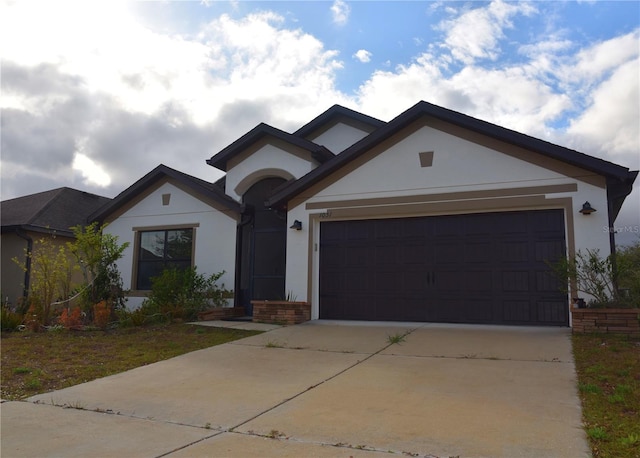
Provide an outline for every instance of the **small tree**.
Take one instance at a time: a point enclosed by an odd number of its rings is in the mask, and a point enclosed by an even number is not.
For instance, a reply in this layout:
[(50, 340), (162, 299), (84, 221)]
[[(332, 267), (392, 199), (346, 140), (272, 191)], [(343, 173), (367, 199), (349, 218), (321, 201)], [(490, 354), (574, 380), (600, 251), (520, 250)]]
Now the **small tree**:
[(76, 240), (68, 245), (68, 249), (72, 253), (81, 269), (85, 284), (84, 301), (85, 312), (92, 314), (94, 305), (104, 300), (114, 308), (122, 308), (125, 304), (124, 291), (121, 277), (115, 261), (121, 258), (125, 249), (129, 246), (128, 242), (121, 245), (117, 243), (118, 237), (104, 232), (105, 226), (100, 227), (97, 222), (85, 227), (77, 226), (72, 228)]
[[(55, 242), (56, 236), (54, 232), (50, 237), (44, 237), (35, 241), (30, 252), (25, 249), (25, 259), (30, 258), (30, 281), (27, 300), (25, 306), (37, 314), (42, 325), (48, 325), (51, 318), (51, 307), (55, 301), (68, 298), (72, 287), (71, 281), (73, 269), (68, 250), (64, 246)], [(13, 257), (14, 262), (26, 272), (27, 268), (26, 262)]]
[(589, 303), (590, 307), (638, 307), (640, 300), (640, 265), (637, 260), (640, 256), (640, 248), (637, 247), (622, 251), (615, 255), (610, 255), (605, 258), (601, 257), (599, 250), (592, 250), (580, 251), (572, 258), (563, 258), (551, 266), (556, 274), (567, 286), (570, 281), (576, 285), (577, 290), (592, 297)]
[(620, 249), (616, 255), (616, 261), (618, 273), (617, 283), (623, 299), (634, 307), (640, 307), (640, 237), (631, 245)]

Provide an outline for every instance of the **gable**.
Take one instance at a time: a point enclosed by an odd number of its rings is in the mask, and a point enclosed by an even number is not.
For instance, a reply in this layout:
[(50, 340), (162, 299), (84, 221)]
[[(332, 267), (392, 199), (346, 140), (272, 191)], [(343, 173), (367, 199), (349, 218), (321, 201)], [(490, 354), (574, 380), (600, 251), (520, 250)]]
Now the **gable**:
[[(459, 132), (448, 132), (425, 122), (417, 122), (387, 142), (371, 150), (303, 194), (300, 199), (327, 196), (358, 196), (381, 197), (393, 195), (439, 192), (477, 188), (521, 187), (525, 184), (544, 182), (548, 184), (566, 182), (568, 178), (582, 181), (601, 188), (606, 187), (604, 178), (592, 172), (510, 145), (487, 138), (463, 135)], [(293, 205), (299, 200), (294, 198)]]
[(147, 187), (132, 198), (128, 200), (107, 216), (104, 221), (109, 224), (113, 223), (116, 219), (159, 217), (174, 218), (180, 215), (210, 213), (214, 210), (233, 219), (237, 219), (237, 212), (226, 207), (216, 200), (195, 192), (176, 179), (169, 177), (163, 177)]
[(353, 170), (366, 161), (366, 157), (389, 148), (422, 125), (428, 125), (483, 145), (503, 145), (498, 147), (502, 152), (515, 151), (529, 151), (539, 158), (552, 160), (547, 164), (554, 164), (554, 168), (561, 170), (568, 166), (576, 167), (588, 172), (588, 175), (598, 175), (604, 179), (608, 190), (615, 190), (608, 197), (613, 217), (624, 199), (631, 191), (633, 183), (638, 173), (616, 164), (541, 140), (425, 102), (421, 101), (363, 139), (340, 153), (301, 179), (276, 192), (268, 201), (269, 206), (283, 208), (288, 207), (314, 195), (321, 189)]
[(227, 162), (227, 172), (225, 178), (225, 190), (226, 194), (237, 201), (241, 201), (244, 193), (255, 183), (264, 178), (278, 177), (286, 180), (299, 179), (318, 166), (318, 162), (314, 160), (309, 152), (299, 147), (275, 138), (263, 138), (255, 143), (249, 148), (237, 154)]
[(357, 125), (353, 122), (338, 122), (317, 133), (313, 136), (307, 138), (317, 144), (322, 145), (332, 152), (337, 154), (357, 142), (371, 133), (372, 129), (366, 129), (366, 126), (361, 125)]

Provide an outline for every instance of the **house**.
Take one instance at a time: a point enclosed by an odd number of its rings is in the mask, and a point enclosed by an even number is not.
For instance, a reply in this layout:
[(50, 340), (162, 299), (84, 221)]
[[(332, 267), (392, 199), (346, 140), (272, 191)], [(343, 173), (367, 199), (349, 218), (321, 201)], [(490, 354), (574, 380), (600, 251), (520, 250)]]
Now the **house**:
[[(78, 225), (85, 225), (88, 216), (111, 200), (108, 198), (66, 187), (60, 188), (7, 200), (0, 202), (1, 240), (1, 277), (2, 301), (15, 305), (21, 298), (26, 296), (29, 288), (31, 273), (29, 258), (25, 255), (34, 249), (34, 240), (55, 235), (54, 244), (63, 245), (75, 239), (71, 228)], [(12, 259), (17, 258), (28, 268), (24, 272)]]
[(109, 223), (108, 230), (132, 246), (119, 265), (126, 288), (132, 288), (132, 306), (140, 303), (149, 285), (149, 276), (168, 264), (197, 265), (200, 272), (225, 272), (224, 283), (234, 286), (236, 305), (243, 305), (251, 315), (251, 299), (282, 299), (290, 295), (310, 303), (312, 319), (379, 320), (569, 326), (569, 295), (562, 292), (547, 263), (589, 247), (609, 255), (614, 246), (612, 226), (639, 172), (513, 131), (422, 101), (387, 123), (336, 105), (291, 134), (262, 123), (207, 160), (207, 164), (227, 173), (217, 183), (207, 183), (160, 165), (92, 217)]

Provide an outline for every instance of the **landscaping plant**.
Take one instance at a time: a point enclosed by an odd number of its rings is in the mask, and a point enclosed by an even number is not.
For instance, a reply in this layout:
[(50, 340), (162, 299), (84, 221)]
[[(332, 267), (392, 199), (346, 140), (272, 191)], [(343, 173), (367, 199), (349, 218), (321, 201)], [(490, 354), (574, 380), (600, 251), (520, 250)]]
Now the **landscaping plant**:
[(142, 309), (146, 316), (155, 316), (162, 320), (171, 320), (192, 319), (196, 318), (198, 312), (217, 306), (224, 306), (226, 302), (225, 298), (230, 292), (224, 288), (224, 284), (218, 286), (217, 282), (225, 272), (224, 271), (207, 276), (203, 274), (198, 274), (196, 266), (186, 269), (166, 269), (158, 277), (153, 277), (151, 291), (147, 299), (143, 302)]
[(33, 327), (39, 325), (48, 325), (52, 317), (51, 310), (53, 303), (59, 299), (69, 297), (71, 289), (71, 279), (74, 267), (67, 248), (56, 241), (55, 234), (35, 240), (31, 251), (25, 250), (25, 260), (13, 258), (13, 261), (26, 273), (28, 263), (30, 267), (30, 280), (28, 296), (23, 302), (23, 308), (17, 312), (28, 314), (29, 325)]
[(83, 309), (90, 318), (94, 318), (95, 305), (104, 302), (103, 306), (109, 305), (110, 315), (114, 313), (116, 309), (121, 309), (125, 307), (125, 299), (121, 276), (116, 263), (123, 255), (124, 250), (129, 246), (129, 242), (119, 245), (117, 236), (104, 232), (105, 226), (100, 227), (96, 222), (86, 227), (76, 226), (72, 228), (76, 240), (67, 247), (74, 257), (81, 270), (84, 279), (83, 292)]
[(556, 263), (551, 265), (556, 276), (562, 280), (565, 290), (571, 282), (576, 285), (577, 291), (585, 294), (591, 297), (588, 303), (588, 307), (629, 308), (640, 306), (640, 240), (636, 243), (606, 257), (602, 257), (598, 250), (579, 251), (573, 258), (563, 258)]

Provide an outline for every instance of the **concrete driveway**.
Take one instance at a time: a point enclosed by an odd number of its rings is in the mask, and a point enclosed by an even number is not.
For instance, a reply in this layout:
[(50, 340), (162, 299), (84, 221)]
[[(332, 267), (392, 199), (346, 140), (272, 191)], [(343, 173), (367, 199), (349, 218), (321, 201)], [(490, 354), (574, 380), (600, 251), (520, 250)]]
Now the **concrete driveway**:
[[(415, 324), (310, 322), (302, 325), (279, 328), (257, 336), (195, 352), (112, 376), (32, 398), (27, 401), (2, 403), (2, 457), (154, 457), (281, 456), (358, 457), (362, 456), (495, 457), (587, 457), (590, 453), (583, 430), (568, 329), (548, 328)], [(389, 337), (405, 335), (398, 344)]]

